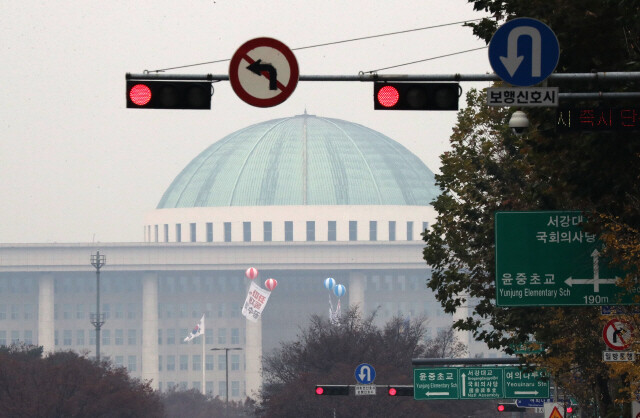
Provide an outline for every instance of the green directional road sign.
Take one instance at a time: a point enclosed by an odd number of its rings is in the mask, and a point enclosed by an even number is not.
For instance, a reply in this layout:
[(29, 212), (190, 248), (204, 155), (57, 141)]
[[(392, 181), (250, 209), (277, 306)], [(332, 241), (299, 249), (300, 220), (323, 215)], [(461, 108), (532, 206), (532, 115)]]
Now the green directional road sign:
[(635, 293), (631, 293), (615, 284), (618, 278), (625, 277), (623, 272), (609, 268), (607, 260), (601, 257), (602, 244), (594, 235), (584, 231), (580, 225), (585, 219), (580, 211), (540, 211), (536, 212), (495, 212), (496, 258), (496, 302), (498, 306), (538, 306), (632, 304)]
[(549, 398), (549, 380), (545, 378), (545, 372), (538, 371), (524, 372), (517, 367), (447, 367), (445, 368), (434, 368), (414, 369), (414, 399), (418, 400), (441, 399), (470, 399), (541, 398)]
[(459, 372), (460, 378), (460, 399), (486, 399), (503, 398), (504, 388), (504, 376), (502, 368), (478, 367), (476, 368), (469, 367), (465, 368), (461, 368)]
[(457, 368), (430, 368), (426, 369), (414, 369), (414, 399), (418, 400), (439, 399), (458, 399), (459, 395), (458, 386), (459, 376)]
[(550, 383), (544, 372), (538, 371), (525, 372), (516, 367), (504, 367), (505, 384), (504, 391), (504, 398), (549, 398), (550, 394)]

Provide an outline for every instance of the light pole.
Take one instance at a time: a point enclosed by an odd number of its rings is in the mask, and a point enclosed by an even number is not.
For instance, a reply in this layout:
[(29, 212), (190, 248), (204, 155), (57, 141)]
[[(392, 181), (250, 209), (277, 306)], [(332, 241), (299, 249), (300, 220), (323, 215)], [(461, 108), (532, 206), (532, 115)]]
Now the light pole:
[(104, 314), (100, 314), (100, 268), (106, 264), (106, 256), (97, 251), (96, 254), (91, 254), (91, 263), (96, 269), (96, 287), (97, 291), (96, 302), (96, 313), (90, 315), (90, 320), (96, 331), (96, 360), (100, 363), (100, 331), (101, 327), (105, 322)]
[(228, 354), (229, 350), (240, 350), (243, 348), (239, 347), (226, 347), (222, 348), (212, 348), (211, 351), (215, 351), (224, 350), (225, 352), (225, 360), (226, 382), (226, 404), (228, 404), (229, 394), (229, 388), (228, 373), (229, 369), (228, 362)]

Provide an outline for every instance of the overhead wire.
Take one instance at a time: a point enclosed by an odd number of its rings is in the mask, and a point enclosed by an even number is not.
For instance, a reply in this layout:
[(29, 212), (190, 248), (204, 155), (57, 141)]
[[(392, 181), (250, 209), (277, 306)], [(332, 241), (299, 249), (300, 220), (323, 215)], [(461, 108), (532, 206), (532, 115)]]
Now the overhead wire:
[[(419, 31), (443, 27), (449, 26), (482, 20), (482, 18), (479, 18), (442, 24), (387, 33), (360, 37), (337, 41), (318, 44), (294, 48), (291, 49), (295, 51), (314, 48), (334, 45), (382, 37), (395, 35)], [(213, 64), (230, 61), (231, 57), (226, 59), (222, 59), (198, 63), (160, 69), (154, 70), (145, 70), (145, 72), (163, 72), (178, 69), (193, 67), (203, 65)], [(400, 66), (412, 64), (463, 53), (474, 51), (475, 49), (472, 50), (462, 51), (437, 57), (434, 57), (409, 63), (397, 65)], [(373, 71), (372, 72), (378, 71), (390, 68), (394, 68), (398, 66), (395, 66)]]
[(419, 63), (437, 59), (461, 54), (475, 51), (485, 49), (488, 47), (487, 46), (480, 47), (462, 51), (452, 53), (424, 59), (396, 65), (382, 68), (374, 70), (367, 71), (364, 73), (374, 73), (385, 70), (404, 66)]

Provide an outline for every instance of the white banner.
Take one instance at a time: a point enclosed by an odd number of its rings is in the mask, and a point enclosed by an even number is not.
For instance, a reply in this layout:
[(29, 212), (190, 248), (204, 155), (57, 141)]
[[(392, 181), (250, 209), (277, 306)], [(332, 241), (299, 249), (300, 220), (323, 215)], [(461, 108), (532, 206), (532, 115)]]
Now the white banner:
[(504, 88), (487, 88), (487, 106), (502, 106), (506, 107), (515, 106), (540, 107), (557, 107), (559, 100), (559, 87), (535, 87), (527, 88), (508, 87)]
[(252, 281), (244, 304), (242, 310), (242, 314), (248, 319), (256, 323), (265, 307), (271, 292), (260, 287)]

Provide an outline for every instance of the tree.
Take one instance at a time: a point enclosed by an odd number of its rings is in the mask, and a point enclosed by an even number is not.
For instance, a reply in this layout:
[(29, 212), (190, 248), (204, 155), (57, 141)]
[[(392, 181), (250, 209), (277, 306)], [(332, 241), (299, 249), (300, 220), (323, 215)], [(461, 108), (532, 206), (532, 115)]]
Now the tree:
[(464, 358), (467, 354), (467, 347), (461, 342), (459, 340), (455, 334), (455, 331), (453, 327), (442, 330), (440, 330), (436, 336), (426, 342), (423, 356), (426, 358)]
[[(627, 132), (607, 133), (559, 133), (554, 130), (555, 114), (553, 109), (526, 110), (531, 123), (530, 133), (518, 139), (506, 128), (511, 109), (486, 108), (483, 94), (473, 91), (467, 95), (467, 107), (460, 112), (451, 139), (452, 150), (442, 156), (441, 174), (435, 177), (443, 192), (434, 204), (438, 214), (437, 222), (425, 236), (424, 258), (434, 271), (428, 283), (447, 312), (453, 312), (470, 297), (478, 300), (473, 316), (455, 323), (457, 328), (474, 331), (475, 337), (488, 343), (489, 347), (510, 349), (510, 345), (524, 342), (532, 338), (545, 344), (547, 351), (531, 361), (544, 362), (558, 381), (583, 396), (584, 402), (595, 400), (601, 415), (618, 413), (614, 400), (628, 402), (629, 397), (620, 396), (618, 389), (625, 387), (631, 373), (619, 373), (601, 361), (601, 333), (603, 322), (598, 308), (500, 308), (495, 306), (494, 211), (499, 210), (541, 210), (580, 209), (590, 214), (587, 229), (602, 235), (606, 244), (604, 251), (610, 259), (628, 269), (626, 286), (637, 293), (638, 250), (632, 239), (635, 228), (640, 222), (639, 194), (640, 190), (640, 143), (635, 135)], [(562, 51), (557, 72), (636, 71), (640, 68), (638, 42), (640, 5), (637, 1), (589, 0), (581, 2), (555, 1), (475, 0), (474, 9), (489, 12), (493, 17), (471, 24), (476, 35), (489, 42), (498, 25), (506, 19), (524, 16), (540, 19), (549, 25), (558, 37)], [(623, 82), (616, 86), (575, 82), (560, 84), (561, 91), (637, 91), (637, 83)], [(619, 101), (613, 106), (626, 106), (629, 102)], [(594, 105), (588, 102), (571, 105)]]
[(209, 418), (222, 417), (235, 418), (254, 417), (255, 403), (248, 398), (243, 402), (229, 402), (229, 404), (217, 397), (203, 395), (200, 391), (194, 389), (183, 391), (172, 389), (162, 395), (162, 400), (167, 418), (179, 418), (183, 417), (198, 418)]
[(107, 361), (98, 363), (71, 351), (65, 352), (54, 352), (42, 358), (42, 347), (13, 345), (0, 349), (0, 401), (3, 416), (20, 417), (50, 417), (73, 416), (110, 417), (163, 417), (163, 409), (158, 396), (148, 384), (129, 377), (126, 369), (113, 367)]
[[(459, 402), (415, 401), (409, 397), (390, 397), (379, 389), (376, 396), (317, 396), (314, 392), (316, 384), (355, 384), (354, 372), (357, 365), (367, 363), (374, 365), (376, 372), (375, 383), (379, 385), (390, 384), (413, 385), (412, 358), (424, 357), (424, 319), (393, 318), (380, 329), (374, 325), (375, 313), (365, 318), (356, 310), (348, 310), (340, 320), (340, 325), (332, 325), (328, 318), (313, 316), (307, 329), (303, 329), (296, 340), (283, 343), (273, 354), (265, 356), (263, 363), (264, 387), (261, 394), (262, 399), (259, 414), (266, 417), (296, 416), (313, 417), (339, 416), (401, 417), (426, 416), (435, 417), (460, 416), (460, 406)], [(488, 402), (460, 401), (468, 411), (485, 411), (486, 416), (494, 416), (494, 403)]]

